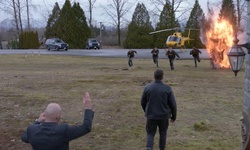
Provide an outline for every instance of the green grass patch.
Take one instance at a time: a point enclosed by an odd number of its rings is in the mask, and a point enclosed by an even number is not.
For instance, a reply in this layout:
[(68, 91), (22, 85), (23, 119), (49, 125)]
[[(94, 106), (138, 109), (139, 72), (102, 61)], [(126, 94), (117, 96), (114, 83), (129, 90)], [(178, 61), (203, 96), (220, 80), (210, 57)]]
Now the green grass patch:
[[(145, 149), (146, 139), (145, 125), (146, 121), (140, 104), (140, 100), (143, 88), (147, 84), (154, 81), (153, 74), (157, 68), (151, 59), (133, 59), (134, 66), (130, 68), (127, 64), (127, 58), (111, 58), (67, 56), (33, 55), (0, 55), (0, 87), (1, 91), (0, 96), (0, 127), (3, 134), (0, 139), (0, 149), (18, 149), (27, 150), (31, 149), (31, 145), (22, 143), (20, 139), (21, 134), (28, 125), (34, 121), (45, 108), (48, 103), (53, 102), (60, 103), (63, 111), (61, 122), (66, 122), (72, 124), (80, 124), (82, 121), (82, 94), (87, 91), (90, 93), (95, 113), (92, 132), (85, 136), (71, 142), (70, 146), (72, 150), (82, 149), (87, 150), (138, 150)], [(244, 67), (236, 78), (230, 69), (212, 69), (208, 60), (202, 60), (195, 69), (193, 60), (181, 60), (175, 61), (175, 70), (171, 72), (168, 59), (159, 59), (159, 66), (164, 72), (164, 82), (172, 86), (176, 99), (178, 108), (177, 119), (174, 124), (170, 123), (168, 132), (167, 145), (168, 150), (216, 150), (241, 149), (241, 125), (240, 118), (242, 114), (243, 96)], [(155, 148), (158, 149), (158, 132), (155, 138)]]

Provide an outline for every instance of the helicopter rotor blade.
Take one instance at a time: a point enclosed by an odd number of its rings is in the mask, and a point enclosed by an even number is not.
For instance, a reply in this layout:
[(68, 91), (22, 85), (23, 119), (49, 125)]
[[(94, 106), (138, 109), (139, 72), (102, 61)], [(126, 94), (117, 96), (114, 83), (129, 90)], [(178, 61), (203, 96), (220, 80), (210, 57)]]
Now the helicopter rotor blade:
[(174, 28), (173, 29), (173, 30), (178, 31), (182, 30), (179, 28), (181, 27), (176, 27)]
[(201, 29), (191, 28), (185, 28), (185, 30), (199, 30)]
[(174, 29), (162, 29), (164, 30), (153, 31), (155, 32), (151, 32), (148, 34), (153, 34), (163, 32), (170, 31)]

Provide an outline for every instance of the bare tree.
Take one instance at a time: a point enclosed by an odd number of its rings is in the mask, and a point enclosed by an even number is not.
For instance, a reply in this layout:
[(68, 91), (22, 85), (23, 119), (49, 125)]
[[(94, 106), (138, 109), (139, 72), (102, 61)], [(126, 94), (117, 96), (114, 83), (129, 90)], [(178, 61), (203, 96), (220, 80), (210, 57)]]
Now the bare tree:
[(30, 1), (26, 0), (26, 4), (27, 14), (27, 18), (28, 28), (27, 26), (28, 30), (30, 30), (30, 26), (31, 28), (30, 23), (29, 9), (29, 2)]
[(42, 0), (40, 1), (42, 2), (37, 5), (33, 5), (35, 4), (30, 5), (33, 9), (37, 10), (37, 13), (40, 14), (43, 19), (42, 21), (45, 22), (47, 22), (49, 16), (50, 16), (53, 6), (55, 3), (51, 5), (49, 4), (48, 4), (47, 0)]
[(15, 0), (12, 0), (12, 5), (13, 3), (12, 7), (13, 5), (13, 11), (14, 11), (13, 13), (14, 15), (13, 14), (15, 21), (17, 33), (19, 33), (19, 29), (18, 18), (17, 13)]
[(89, 24), (92, 29), (92, 13), (94, 6), (94, 5), (96, 1), (97, 0), (88, 0), (89, 4)]
[(246, 16), (247, 9), (246, 11), (247, 7), (247, 2), (246, 4), (245, 0), (236, 0), (235, 4), (236, 2), (237, 17), (237, 21), (238, 27), (241, 27), (241, 22), (245, 19), (246, 19), (247, 14)]
[[(246, 0), (233, 0), (234, 4), (235, 4), (235, 8), (237, 17), (237, 24), (238, 28), (241, 28), (242, 22), (244, 22), (246, 20), (247, 16), (247, 5)], [(209, 3), (209, 5), (212, 9), (213, 7), (214, 12), (215, 10), (219, 10), (221, 9), (222, 1), (215, 1), (217, 2)]]
[[(170, 14), (176, 15), (176, 18), (181, 21), (181, 20), (186, 19), (184, 15), (185, 14), (192, 9), (187, 5), (191, 6), (188, 2), (188, 0), (155, 0), (150, 0), (152, 5), (154, 5), (155, 6), (153, 10), (151, 11), (149, 12), (151, 12), (153, 16), (157, 16), (159, 17), (162, 10), (162, 9), (166, 3), (168, 1), (171, 3), (172, 8), (171, 12), (173, 12)], [(188, 17), (187, 15), (186, 17)]]
[(10, 1), (0, 1), (1, 5), (0, 4), (0, 9), (6, 13), (12, 16), (10, 19), (7, 19), (11, 22), (14, 22), (14, 25), (16, 29), (17, 34), (19, 34), (20, 31), (23, 31), (22, 15), (22, 11), (23, 7), (20, 0), (12, 0)]
[(121, 30), (122, 18), (127, 14), (130, 9), (132, 5), (133, 4), (129, 3), (129, 0), (108, 0), (108, 6), (105, 8), (104, 9), (108, 16), (110, 16), (112, 20), (117, 28), (118, 40), (118, 44), (120, 47), (121, 43)]
[(17, 15), (19, 20), (20, 30), (23, 31), (22, 17), (21, 11), (22, 7), (20, 1), (21, 0), (17, 0), (16, 7), (17, 5), (17, 12), (18, 14)]

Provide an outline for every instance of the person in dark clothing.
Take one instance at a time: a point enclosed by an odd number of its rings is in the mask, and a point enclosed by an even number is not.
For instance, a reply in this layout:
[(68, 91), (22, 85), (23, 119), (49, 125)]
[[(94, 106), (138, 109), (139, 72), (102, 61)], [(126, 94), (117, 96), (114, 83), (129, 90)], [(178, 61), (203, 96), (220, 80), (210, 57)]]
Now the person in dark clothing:
[(130, 49), (127, 54), (128, 60), (128, 64), (131, 68), (133, 65), (132, 59), (134, 58), (136, 52), (137, 55), (137, 51)]
[(154, 77), (155, 81), (145, 86), (141, 99), (141, 104), (142, 108), (145, 113), (145, 116), (147, 120), (146, 126), (147, 138), (147, 145), (146, 143), (147, 150), (151, 150), (153, 149), (154, 139), (155, 134), (157, 130), (157, 126), (159, 129), (159, 133), (160, 137), (159, 142), (159, 146), (160, 150), (164, 150), (166, 146), (167, 130), (168, 130), (169, 122), (169, 118), (171, 122), (175, 122), (177, 115), (177, 107), (175, 97), (171, 87), (167, 85), (162, 82), (163, 77), (163, 73), (164, 74), (162, 70), (157, 69), (154, 73)]
[(194, 47), (193, 48), (190, 52), (190, 55), (192, 55), (194, 60), (195, 66), (196, 68), (197, 66), (197, 61), (200, 62), (199, 54), (203, 54), (202, 53), (198, 48)]
[(32, 125), (28, 126), (27, 130), (22, 134), (21, 139), (22, 141), (26, 143), (30, 143), (33, 149), (34, 150), (69, 150), (69, 141), (73, 140), (82, 136), (90, 132), (92, 127), (92, 122), (94, 114), (94, 113), (91, 109), (92, 104), (91, 103), (90, 96), (88, 92), (86, 92), (84, 99), (83, 97), (83, 102), (85, 110), (84, 119), (82, 125), (74, 126), (73, 126), (66, 124), (58, 124), (61, 114), (61, 108), (59, 104), (55, 103), (51, 103), (47, 106), (45, 110), (36, 121)]
[(156, 65), (158, 68), (158, 59), (159, 51), (157, 47), (155, 47), (151, 52), (153, 60), (153, 61)]
[(169, 59), (170, 66), (171, 70), (174, 70), (174, 61), (176, 57), (180, 58), (178, 54), (171, 48), (173, 47), (170, 47), (166, 53), (166, 54)]

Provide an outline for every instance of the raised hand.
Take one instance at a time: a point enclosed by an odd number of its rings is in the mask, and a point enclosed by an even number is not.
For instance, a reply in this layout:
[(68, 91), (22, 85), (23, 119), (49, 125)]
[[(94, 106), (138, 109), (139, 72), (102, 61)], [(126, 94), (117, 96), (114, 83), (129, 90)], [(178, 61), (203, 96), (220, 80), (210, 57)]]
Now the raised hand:
[(83, 100), (84, 108), (87, 109), (91, 109), (92, 106), (90, 96), (88, 92), (86, 92), (84, 97)]

